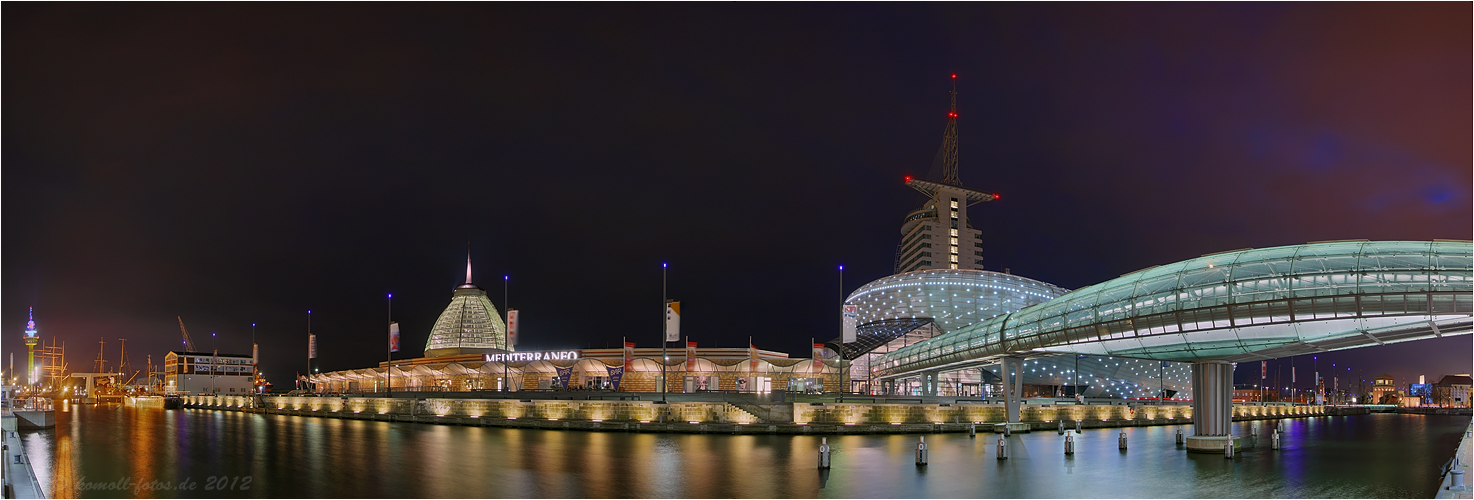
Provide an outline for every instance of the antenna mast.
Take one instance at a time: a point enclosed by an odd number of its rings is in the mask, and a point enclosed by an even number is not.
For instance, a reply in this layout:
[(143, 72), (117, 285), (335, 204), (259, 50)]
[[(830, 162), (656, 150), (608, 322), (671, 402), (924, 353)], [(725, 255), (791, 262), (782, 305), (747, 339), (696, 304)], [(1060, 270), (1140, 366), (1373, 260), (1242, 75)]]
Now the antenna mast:
[(938, 153), (939, 158), (942, 162), (943, 176), (942, 182), (950, 185), (961, 186), (958, 174), (958, 152), (957, 107), (956, 74), (952, 74), (953, 89), (950, 94), (951, 99), (947, 125), (944, 134), (944, 139), (941, 149)]

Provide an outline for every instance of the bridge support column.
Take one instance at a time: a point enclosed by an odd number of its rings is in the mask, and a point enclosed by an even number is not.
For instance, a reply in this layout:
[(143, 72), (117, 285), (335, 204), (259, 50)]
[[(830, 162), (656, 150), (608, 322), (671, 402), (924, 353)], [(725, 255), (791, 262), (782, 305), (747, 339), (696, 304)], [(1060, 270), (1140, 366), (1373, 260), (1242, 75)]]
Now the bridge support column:
[(1233, 364), (1227, 361), (1210, 360), (1194, 362), (1192, 366), (1193, 423), (1194, 435), (1186, 439), (1186, 447), (1189, 452), (1222, 453), (1226, 445), (1225, 441), (1233, 439), (1235, 448), (1240, 447), (1238, 438), (1230, 435), (1232, 422)]
[(920, 375), (921, 393), (924, 396), (939, 396), (940, 371), (932, 371), (930, 372), (924, 372)]
[(1001, 359), (1000, 374), (1003, 380), (1005, 407), (1008, 423), (1018, 423), (1020, 415), (1020, 397), (1022, 393), (1023, 380), (1022, 373), (1022, 358), (1008, 358)]

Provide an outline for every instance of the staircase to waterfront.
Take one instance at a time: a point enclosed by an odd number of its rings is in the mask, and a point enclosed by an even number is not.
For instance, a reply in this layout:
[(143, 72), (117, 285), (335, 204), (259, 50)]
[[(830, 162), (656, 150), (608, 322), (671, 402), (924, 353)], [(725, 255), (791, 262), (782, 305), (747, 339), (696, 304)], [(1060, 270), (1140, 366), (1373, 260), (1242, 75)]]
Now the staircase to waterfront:
[(792, 404), (772, 404), (762, 405), (753, 403), (741, 402), (728, 402), (727, 406), (732, 407), (733, 409), (753, 416), (755, 422), (775, 424), (780, 423), (792, 423)]

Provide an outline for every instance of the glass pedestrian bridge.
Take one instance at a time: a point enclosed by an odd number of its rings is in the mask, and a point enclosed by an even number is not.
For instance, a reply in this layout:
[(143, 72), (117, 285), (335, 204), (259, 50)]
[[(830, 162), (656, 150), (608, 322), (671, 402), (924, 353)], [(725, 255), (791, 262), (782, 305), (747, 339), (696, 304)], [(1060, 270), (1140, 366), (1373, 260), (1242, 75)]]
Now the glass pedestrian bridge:
[(898, 378), (916, 373), (991, 363), (1005, 357), (1029, 358), (1071, 353), (1176, 361), (1247, 361), (1470, 333), (1474, 317), (1474, 245), (1466, 241), (1366, 241), (1361, 240), (1230, 251), (1138, 271), (1010, 313), (951, 331), (884, 355), (873, 364), (877, 378)]

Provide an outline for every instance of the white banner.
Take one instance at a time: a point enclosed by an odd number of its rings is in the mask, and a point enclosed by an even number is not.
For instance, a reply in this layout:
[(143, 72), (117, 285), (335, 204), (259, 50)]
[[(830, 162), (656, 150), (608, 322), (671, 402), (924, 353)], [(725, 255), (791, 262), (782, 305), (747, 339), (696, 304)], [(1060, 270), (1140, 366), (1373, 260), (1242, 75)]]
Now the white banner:
[(316, 338), (315, 334), (309, 334), (309, 358), (314, 360), (317, 356), (317, 351)]
[(400, 334), (398, 322), (392, 322), (389, 326), (389, 342), (390, 352), (398, 352), (400, 349)]
[(665, 342), (672, 342), (680, 340), (680, 303), (675, 301), (666, 303), (666, 323)]
[(508, 346), (517, 346), (518, 340), (519, 310), (508, 310), (507, 320), (507, 340)]
[(858, 319), (858, 305), (853, 305), (845, 304), (842, 309), (843, 319), (842, 343), (851, 343), (856, 341), (856, 331)]

